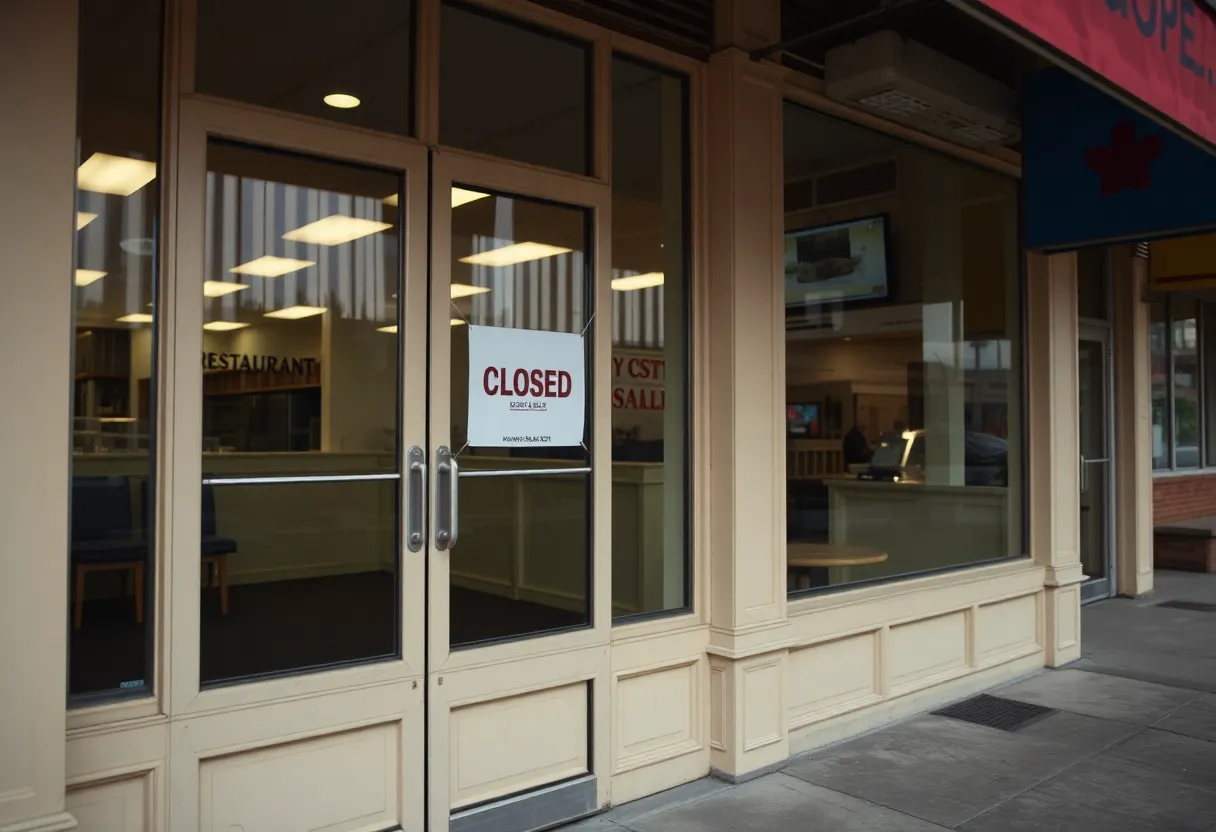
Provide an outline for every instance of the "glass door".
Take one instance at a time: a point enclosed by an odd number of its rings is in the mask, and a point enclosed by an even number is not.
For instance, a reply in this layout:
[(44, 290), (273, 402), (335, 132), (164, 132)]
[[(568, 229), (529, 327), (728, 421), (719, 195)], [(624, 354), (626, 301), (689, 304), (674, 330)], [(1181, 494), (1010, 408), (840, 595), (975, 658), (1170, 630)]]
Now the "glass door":
[(606, 687), (610, 617), (608, 529), (610, 488), (607, 327), (597, 326), (597, 311), (610, 307), (607, 287), (600, 284), (608, 187), (592, 181), (444, 151), (433, 154), (432, 203), (430, 447), (432, 478), (428, 621), (430, 828), (540, 829), (594, 810), (602, 801), (605, 740), (608, 698)]
[(1079, 429), (1080, 462), (1080, 538), (1082, 567), (1088, 580), (1082, 587), (1082, 599), (1088, 601), (1109, 597), (1114, 593), (1113, 524), (1112, 392), (1109, 332), (1106, 328), (1082, 326), (1078, 349)]

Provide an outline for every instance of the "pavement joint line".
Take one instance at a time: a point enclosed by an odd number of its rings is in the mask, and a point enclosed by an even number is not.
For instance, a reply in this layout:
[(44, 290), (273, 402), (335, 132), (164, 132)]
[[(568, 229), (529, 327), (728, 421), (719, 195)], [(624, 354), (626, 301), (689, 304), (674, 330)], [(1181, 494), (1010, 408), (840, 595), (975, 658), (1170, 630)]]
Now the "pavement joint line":
[[(1020, 797), (1075, 768), (1081, 764), (1089, 761), (1151, 729), (1141, 725), (1136, 731), (1126, 737), (1112, 742), (1100, 748), (1080, 759), (1041, 779), (1033, 784), (1000, 802), (955, 825), (956, 828), (966, 825)], [(1122, 725), (1127, 723), (1095, 717), (1090, 717), (1101, 721), (1117, 722)]]

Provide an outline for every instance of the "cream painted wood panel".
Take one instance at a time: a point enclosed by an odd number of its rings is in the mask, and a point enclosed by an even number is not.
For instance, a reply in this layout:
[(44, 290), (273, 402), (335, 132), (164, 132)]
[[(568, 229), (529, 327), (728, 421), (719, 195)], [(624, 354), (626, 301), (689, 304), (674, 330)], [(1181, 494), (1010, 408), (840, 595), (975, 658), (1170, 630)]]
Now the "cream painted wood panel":
[(279, 745), (202, 761), (199, 768), (200, 831), (213, 832), (374, 832), (401, 822), (400, 792), (398, 788), (401, 753), (400, 728), (395, 724), (385, 724), (327, 737)]
[(780, 706), (784, 701), (784, 683), (782, 663), (782, 656), (777, 655), (759, 664), (744, 667), (742, 673), (741, 694), (743, 713), (742, 719), (743, 729), (742, 745), (745, 752), (781, 742), (785, 739), (784, 708)]
[(981, 606), (976, 610), (975, 631), (975, 658), (977, 665), (982, 666), (993, 664), (1041, 647), (1039, 605), (1040, 594), (1033, 594)]
[(449, 786), (453, 809), (511, 794), (588, 772), (590, 768), (588, 737), (588, 684), (580, 683), (497, 699), (453, 709), (450, 715)]
[(878, 630), (791, 651), (789, 658), (789, 712), (791, 729), (826, 717), (880, 700)]
[(618, 676), (615, 687), (614, 722), (616, 737), (614, 774), (623, 772), (699, 749), (702, 745), (704, 710), (701, 703), (703, 661), (695, 660), (681, 665), (648, 672)]
[(149, 808), (149, 776), (141, 776), (70, 789), (66, 796), (66, 809), (77, 819), (78, 829), (82, 832), (152, 832)]
[(967, 616), (964, 611), (948, 614), (895, 626), (890, 629), (884, 651), (889, 657), (887, 668), (889, 693), (896, 694), (916, 689), (950, 677), (967, 668)]

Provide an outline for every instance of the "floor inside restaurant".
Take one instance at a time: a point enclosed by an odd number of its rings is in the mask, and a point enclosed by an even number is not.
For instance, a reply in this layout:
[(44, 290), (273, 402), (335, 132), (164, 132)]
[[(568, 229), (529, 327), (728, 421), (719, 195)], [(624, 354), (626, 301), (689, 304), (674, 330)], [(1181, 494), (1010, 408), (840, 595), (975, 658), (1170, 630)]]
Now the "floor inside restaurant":
[[(993, 696), (1052, 709), (1011, 732), (929, 713), (791, 760), (784, 769), (740, 785), (705, 779), (613, 809), (604, 815), (566, 827), (565, 832), (891, 832), (952, 829), (980, 832), (1047, 830), (1162, 831), (1216, 830), (1216, 574), (1157, 572), (1155, 592), (1143, 599), (1110, 599), (1083, 609), (1083, 658), (1065, 669), (1045, 671), (988, 693)], [(1183, 607), (1161, 606), (1163, 602), (1183, 602)]]

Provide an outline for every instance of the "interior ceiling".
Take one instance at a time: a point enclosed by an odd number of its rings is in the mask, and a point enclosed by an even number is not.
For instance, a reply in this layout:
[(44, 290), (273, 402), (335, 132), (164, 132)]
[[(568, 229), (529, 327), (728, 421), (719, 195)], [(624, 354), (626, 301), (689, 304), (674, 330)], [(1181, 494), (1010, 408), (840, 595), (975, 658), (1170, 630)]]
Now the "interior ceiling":
[(894, 30), (1016, 90), (1023, 75), (1044, 65), (1043, 59), (1015, 41), (943, 0), (782, 0), (782, 39), (787, 41), (831, 28), (831, 33), (792, 44), (785, 50), (787, 63), (793, 68), (822, 78), (825, 55), (831, 48), (852, 42), (876, 31)]

